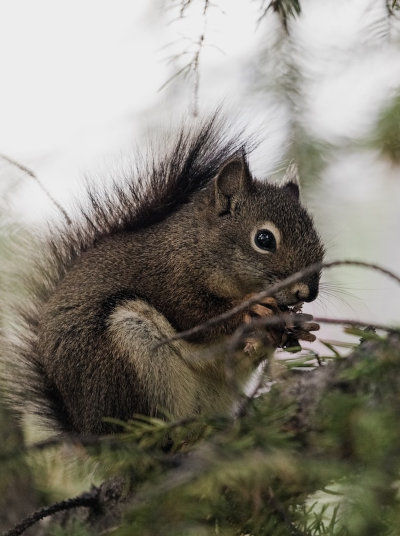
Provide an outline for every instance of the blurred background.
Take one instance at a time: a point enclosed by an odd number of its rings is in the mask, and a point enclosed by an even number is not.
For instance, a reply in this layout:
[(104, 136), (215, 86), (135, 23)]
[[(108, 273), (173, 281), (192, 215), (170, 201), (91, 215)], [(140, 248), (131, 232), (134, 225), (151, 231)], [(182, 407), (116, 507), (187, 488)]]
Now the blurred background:
[[(0, 158), (1, 241), (13, 243), (24, 230), (43, 229), (46, 222), (61, 217), (46, 191), (73, 216), (75, 199), (84, 197), (84, 177), (102, 181), (115, 177), (156, 132), (185, 118), (196, 119), (222, 103), (227, 116), (257, 135), (261, 143), (250, 156), (251, 169), (259, 177), (278, 181), (292, 157), (299, 163), (304, 201), (313, 214), (327, 247), (328, 260), (347, 258), (376, 262), (400, 273), (400, 13), (392, 0), (302, 0), (300, 14), (296, 2), (287, 1), (287, 11), (274, 10), (274, 2), (213, 0), (149, 1), (141, 0), (71, 0), (67, 2), (48, 0), (1, 0), (0, 24), (1, 83), (0, 88), (0, 152), (5, 158)], [(349, 267), (326, 272), (319, 301), (306, 307), (311, 313), (338, 318), (342, 317), (398, 324), (400, 313), (400, 292), (393, 282), (373, 272)], [(343, 338), (340, 328), (323, 327), (322, 336), (328, 339)], [(7, 157), (32, 170), (43, 186), (13, 163)]]

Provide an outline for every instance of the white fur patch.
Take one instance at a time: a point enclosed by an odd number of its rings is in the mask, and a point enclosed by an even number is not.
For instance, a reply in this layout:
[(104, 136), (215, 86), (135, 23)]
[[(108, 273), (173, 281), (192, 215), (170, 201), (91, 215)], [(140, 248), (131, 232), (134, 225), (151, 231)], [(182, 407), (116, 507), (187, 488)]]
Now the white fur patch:
[(281, 234), (279, 230), (273, 222), (269, 221), (265, 221), (267, 222), (262, 222), (256, 225), (253, 229), (250, 236), (251, 245), (255, 251), (261, 254), (271, 254), (271, 251), (261, 249), (256, 245), (255, 240), (256, 233), (261, 230), (264, 229), (271, 231), (275, 237), (277, 250), (278, 249), (281, 241)]

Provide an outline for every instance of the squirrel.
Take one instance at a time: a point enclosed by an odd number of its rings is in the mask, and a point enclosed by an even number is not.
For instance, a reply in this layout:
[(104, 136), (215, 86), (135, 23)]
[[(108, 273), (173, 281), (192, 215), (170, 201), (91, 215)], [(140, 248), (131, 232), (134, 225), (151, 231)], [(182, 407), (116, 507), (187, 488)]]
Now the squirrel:
[[(193, 131), (182, 129), (166, 155), (159, 159), (154, 158), (123, 185), (115, 183), (111, 189), (99, 191), (89, 188), (90, 208), (82, 209), (83, 217), (71, 225), (65, 224), (53, 229), (37, 260), (34, 272), (24, 284), (30, 288), (31, 298), (29, 305), (21, 306), (15, 322), (24, 327), (17, 340), (6, 342), (8, 389), (14, 399), (14, 406), (37, 414), (54, 429), (64, 433), (85, 434), (103, 434), (116, 430), (105, 418), (125, 421), (137, 414), (152, 416), (168, 415), (179, 418), (203, 412), (229, 412), (233, 401), (231, 387), (227, 381), (222, 361), (191, 358), (197, 351), (234, 332), (247, 316), (242, 312), (193, 336), (163, 344), (158, 343), (228, 310), (249, 296), (323, 258), (324, 250), (312, 220), (299, 201), (299, 187), (292, 179), (280, 186), (256, 179), (250, 172), (243, 143), (226, 135), (215, 115)], [(273, 298), (281, 308), (317, 298), (320, 273), (315, 273), (293, 287), (282, 291)], [(254, 370), (254, 365), (244, 372), (244, 382)], [(255, 306), (252, 314), (262, 314)]]

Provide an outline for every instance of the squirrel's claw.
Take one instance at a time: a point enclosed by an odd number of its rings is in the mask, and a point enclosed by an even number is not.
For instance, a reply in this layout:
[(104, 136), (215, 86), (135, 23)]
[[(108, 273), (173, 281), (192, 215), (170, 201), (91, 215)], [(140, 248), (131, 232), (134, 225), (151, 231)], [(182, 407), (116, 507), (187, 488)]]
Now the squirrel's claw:
[[(299, 341), (315, 342), (316, 337), (312, 332), (320, 329), (319, 324), (313, 322), (313, 316), (301, 312), (301, 304), (297, 308), (293, 308), (291, 312), (282, 322), (270, 327), (266, 327), (264, 333), (264, 344), (271, 345), (276, 348), (277, 347), (299, 346)], [(256, 318), (266, 318), (281, 314), (286, 312), (281, 310), (275, 298), (271, 297), (267, 297), (252, 305), (244, 316), (244, 323), (250, 323)], [(254, 353), (261, 345), (261, 341), (253, 337), (246, 338), (244, 350), (247, 353)]]
[(272, 297), (267, 297), (262, 299), (258, 302), (250, 306), (249, 311), (251, 315), (258, 317), (266, 317), (271, 316), (274, 314), (278, 314), (281, 312), (278, 305), (276, 300)]
[[(275, 315), (279, 315), (281, 311), (274, 297), (266, 297), (259, 302), (250, 306), (249, 311), (244, 314), (244, 323), (251, 323), (256, 318), (267, 318)], [(282, 322), (273, 326), (266, 328), (263, 333), (264, 337), (264, 344), (275, 347), (280, 347), (285, 328), (285, 324), (282, 319)], [(260, 340), (253, 337), (250, 337), (245, 340), (245, 346), (244, 351), (247, 353), (252, 353), (258, 349), (259, 349), (262, 343)]]
[(313, 342), (316, 340), (316, 336), (310, 332), (314, 331), (318, 331), (320, 328), (320, 324), (313, 322), (308, 322), (298, 325), (290, 330), (292, 335), (295, 339), (309, 342)]

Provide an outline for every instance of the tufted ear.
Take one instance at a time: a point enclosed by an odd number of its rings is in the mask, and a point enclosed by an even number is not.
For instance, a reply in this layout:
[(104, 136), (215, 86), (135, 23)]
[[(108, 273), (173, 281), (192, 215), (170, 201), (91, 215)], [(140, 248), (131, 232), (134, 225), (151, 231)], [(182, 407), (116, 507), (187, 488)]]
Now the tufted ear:
[(299, 177), (297, 165), (293, 162), (291, 162), (288, 167), (285, 173), (282, 183), (282, 188), (286, 190), (298, 200), (300, 196), (300, 190)]
[(244, 153), (232, 158), (223, 164), (215, 179), (215, 205), (220, 216), (231, 213), (233, 209), (233, 200), (238, 194), (250, 191), (252, 183), (252, 179)]

